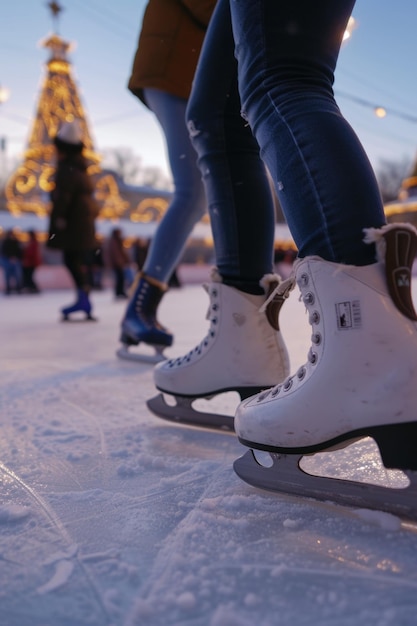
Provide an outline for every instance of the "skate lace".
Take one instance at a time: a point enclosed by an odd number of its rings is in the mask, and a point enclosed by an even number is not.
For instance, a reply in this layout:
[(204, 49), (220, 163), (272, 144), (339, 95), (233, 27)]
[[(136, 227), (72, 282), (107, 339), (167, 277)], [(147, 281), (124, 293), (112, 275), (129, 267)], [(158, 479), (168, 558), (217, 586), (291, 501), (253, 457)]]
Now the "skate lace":
[(209, 343), (215, 338), (218, 322), (218, 316), (219, 304), (217, 300), (219, 292), (217, 288), (213, 287), (210, 289), (208, 285), (204, 283), (203, 288), (209, 293), (210, 299), (209, 309), (207, 310), (206, 319), (210, 321), (210, 326), (208, 332), (201, 342), (191, 350), (184, 355), (168, 361), (168, 366), (171, 367), (180, 366), (191, 361), (193, 357), (201, 355), (203, 351), (209, 346)]
[[(288, 297), (289, 293), (294, 286), (296, 281), (300, 289), (300, 299), (304, 304), (306, 309), (309, 313), (309, 322), (312, 327), (318, 325), (320, 321), (320, 312), (313, 307), (316, 301), (313, 291), (309, 289), (310, 276), (304, 271), (295, 282), (294, 274), (279, 285), (275, 289), (270, 295), (268, 299), (271, 302), (276, 294), (280, 297)], [(258, 395), (257, 401), (261, 402), (269, 397), (275, 398), (281, 391), (287, 392), (293, 387), (294, 383), (303, 381), (307, 374), (309, 364), (313, 366), (318, 362), (318, 354), (315, 348), (322, 343), (322, 336), (320, 332), (314, 331), (311, 337), (312, 344), (307, 355), (307, 362), (303, 365), (299, 367), (295, 374), (290, 375), (283, 381), (277, 385), (271, 388), (266, 390)], [(266, 301), (262, 308), (266, 308), (268, 302)], [(292, 286), (285, 284), (292, 281)], [(296, 262), (295, 268), (299, 263)]]

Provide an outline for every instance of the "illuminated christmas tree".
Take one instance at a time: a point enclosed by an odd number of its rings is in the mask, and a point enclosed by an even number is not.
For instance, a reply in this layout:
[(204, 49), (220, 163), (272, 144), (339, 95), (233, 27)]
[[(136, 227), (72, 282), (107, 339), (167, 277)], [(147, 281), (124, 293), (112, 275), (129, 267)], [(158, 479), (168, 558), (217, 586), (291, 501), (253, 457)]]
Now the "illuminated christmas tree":
[[(71, 44), (63, 40), (58, 34), (54, 33), (42, 42), (42, 46), (51, 52), (46, 64), (47, 73), (42, 86), (35, 119), (33, 123), (23, 161), (7, 182), (5, 191), (8, 210), (12, 213), (18, 215), (25, 211), (33, 212), (40, 216), (47, 215), (50, 207), (49, 194), (53, 186), (53, 176), (55, 169), (55, 152), (53, 141), (59, 129), (64, 122), (78, 119), (83, 134), (84, 154), (89, 164), (88, 172), (94, 176), (97, 192), (96, 196), (102, 207), (100, 217), (107, 218), (121, 217), (130, 204), (121, 198), (117, 181), (112, 174), (101, 172), (99, 155), (95, 152), (86, 117), (71, 70), (71, 64), (67, 56), (71, 48)], [(49, 7), (55, 20), (62, 9), (57, 2), (49, 2)]]

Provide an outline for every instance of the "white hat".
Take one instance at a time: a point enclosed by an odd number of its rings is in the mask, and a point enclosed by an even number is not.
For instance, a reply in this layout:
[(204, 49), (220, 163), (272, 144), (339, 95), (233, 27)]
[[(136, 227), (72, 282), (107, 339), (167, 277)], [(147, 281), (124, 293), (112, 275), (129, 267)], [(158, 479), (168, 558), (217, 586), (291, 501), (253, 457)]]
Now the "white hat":
[(70, 144), (78, 145), (82, 143), (82, 134), (80, 124), (78, 119), (73, 120), (75, 121), (70, 122), (66, 122), (62, 125), (57, 134), (57, 138), (61, 141)]

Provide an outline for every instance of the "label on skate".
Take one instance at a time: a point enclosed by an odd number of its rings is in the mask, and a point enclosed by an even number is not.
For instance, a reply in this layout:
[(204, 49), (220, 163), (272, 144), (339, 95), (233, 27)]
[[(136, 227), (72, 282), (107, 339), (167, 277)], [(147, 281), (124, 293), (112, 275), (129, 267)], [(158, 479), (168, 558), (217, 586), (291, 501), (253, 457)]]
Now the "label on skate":
[(337, 325), (340, 330), (347, 330), (360, 328), (362, 324), (360, 304), (359, 300), (352, 301), (348, 301), (335, 304), (336, 308)]

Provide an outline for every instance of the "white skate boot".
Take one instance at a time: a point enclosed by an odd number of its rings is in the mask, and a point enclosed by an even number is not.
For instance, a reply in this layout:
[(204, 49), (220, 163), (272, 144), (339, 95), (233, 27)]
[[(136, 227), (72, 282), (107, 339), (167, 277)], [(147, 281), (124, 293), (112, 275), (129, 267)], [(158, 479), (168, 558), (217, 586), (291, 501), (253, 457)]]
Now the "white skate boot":
[(208, 315), (210, 322), (209, 332), (202, 342), (185, 356), (159, 364), (154, 371), (155, 386), (162, 392), (173, 395), (177, 403), (175, 407), (169, 406), (161, 394), (148, 401), (148, 406), (155, 414), (168, 419), (211, 427), (233, 429), (233, 417), (197, 411), (191, 405), (196, 398), (210, 398), (226, 391), (237, 391), (242, 399), (269, 387), (273, 381), (285, 379), (289, 372), (288, 353), (279, 331), (278, 320), (279, 310), (294, 284), (280, 283), (279, 276), (271, 275), (264, 277), (262, 284), (267, 291), (278, 291), (270, 301), (266, 301), (266, 296), (248, 294), (223, 284), (219, 276), (214, 275), (207, 289), (210, 300)]
[[(295, 483), (289, 489), (284, 485), (288, 479), (282, 464), (285, 458), (293, 471), (302, 455), (347, 445), (358, 439), (369, 436), (376, 441), (385, 467), (417, 471), (417, 318), (411, 299), (411, 268), (417, 249), (417, 232), (411, 225), (394, 224), (366, 231), (366, 243), (376, 242), (379, 261), (372, 265), (359, 267), (334, 264), (315, 257), (308, 257), (296, 263), (296, 279), (312, 325), (312, 344), (306, 364), (280, 384), (241, 403), (235, 416), (235, 430), (241, 442), (249, 447), (272, 452), (274, 467), (267, 469), (258, 464), (251, 452), (235, 462), (235, 470), (244, 480), (267, 488), (295, 492)], [(301, 479), (300, 494), (321, 497), (320, 490)], [(344, 490), (333, 479), (333, 486), (324, 490), (323, 498), (335, 500), (335, 492)], [(374, 495), (379, 489), (373, 486), (360, 497), (361, 504), (370, 508), (370, 490)], [(400, 497), (400, 510), (410, 499), (410, 492)], [(378, 496), (374, 508), (381, 508), (381, 497)], [(413, 512), (417, 516), (417, 501)], [(355, 494), (350, 490), (351, 502)], [(389, 500), (391, 495), (381, 496)]]

